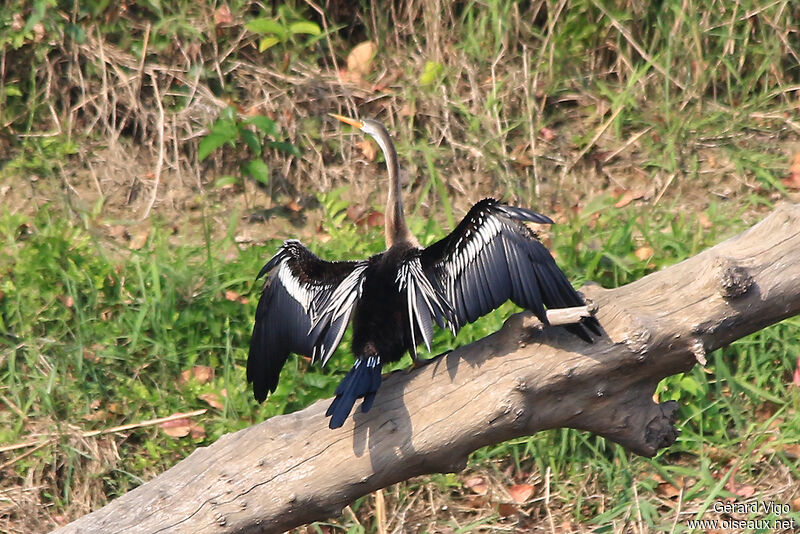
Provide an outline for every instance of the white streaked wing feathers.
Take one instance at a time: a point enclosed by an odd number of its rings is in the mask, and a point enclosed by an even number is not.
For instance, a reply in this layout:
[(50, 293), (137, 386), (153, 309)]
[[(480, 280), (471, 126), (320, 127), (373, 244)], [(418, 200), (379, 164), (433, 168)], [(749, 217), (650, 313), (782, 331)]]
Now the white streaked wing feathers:
[(406, 290), (408, 318), (410, 322), (412, 345), (412, 355), (416, 358), (416, 329), (418, 329), (426, 348), (430, 351), (433, 338), (433, 321), (442, 326), (453, 323), (452, 308), (443, 294), (435, 289), (423, 270), (418, 256), (414, 256), (403, 261), (399, 267), (396, 278), (400, 291)]
[[(323, 262), (329, 265), (337, 265), (317, 258), (298, 241), (290, 240), (285, 242), (278, 254), (272, 261), (280, 260), (277, 267), (266, 287), (265, 291), (271, 294), (280, 294), (279, 288), (270, 288), (270, 284), (278, 284), (286, 294), (299, 304), (300, 309), (291, 313), (290, 308), (273, 309), (264, 320), (270, 321), (261, 328), (280, 329), (271, 334), (277, 341), (283, 337), (282, 344), (288, 344), (289, 350), (311, 356), (315, 362), (319, 357), (324, 365), (335, 351), (346, 329), (351, 314), (360, 296), (364, 272), (367, 267), (367, 261), (354, 262), (351, 271), (339, 281), (335, 279), (314, 279), (307, 275), (308, 281), (304, 282), (295, 273), (298, 269), (303, 270), (303, 261)], [(299, 340), (291, 325), (297, 322), (309, 325), (304, 340)], [(265, 347), (268, 353), (273, 353), (269, 348)], [(281, 333), (285, 327), (285, 334)]]
[(545, 248), (520, 221), (551, 222), (545, 217), (525, 209), (506, 206), (488, 198), (475, 205), (458, 228), (447, 238), (423, 251), (424, 264), (433, 269), (455, 312), (457, 329), (496, 308), (509, 299), (532, 310), (540, 318), (544, 317), (543, 301), (557, 307), (569, 305), (580, 300)]
[[(311, 356), (314, 360), (318, 355), (324, 366), (333, 354), (345, 331), (351, 314), (361, 294), (364, 278), (364, 273), (368, 264), (364, 262), (356, 266), (353, 271), (341, 281), (330, 294), (326, 306), (312, 314), (312, 324), (309, 334), (319, 329), (321, 325), (326, 325), (332, 330), (333, 340), (326, 346), (320, 347), (320, 351), (315, 350), (315, 355)], [(326, 338), (330, 339), (330, 333)]]
[(288, 294), (298, 302), (307, 313), (310, 311), (312, 298), (315, 292), (312, 286), (301, 283), (293, 274), (289, 266), (289, 256), (280, 262), (276, 276), (285, 289)]

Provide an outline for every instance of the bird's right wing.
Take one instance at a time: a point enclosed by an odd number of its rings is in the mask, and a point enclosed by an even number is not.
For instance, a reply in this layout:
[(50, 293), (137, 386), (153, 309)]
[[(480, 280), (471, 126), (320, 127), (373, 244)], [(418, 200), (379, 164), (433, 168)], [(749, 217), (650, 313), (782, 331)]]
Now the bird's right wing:
[[(448, 236), (422, 250), (420, 258), (425, 271), (433, 274), (443, 289), (454, 310), (456, 329), (492, 311), (508, 300), (532, 311), (544, 324), (548, 324), (545, 308), (564, 308), (584, 305), (583, 299), (574, 289), (549, 252), (523, 222), (552, 223), (547, 217), (527, 209), (504, 205), (493, 199), (487, 198), (475, 204), (461, 222)], [(593, 316), (578, 324), (565, 326), (568, 330), (590, 342), (592, 338), (584, 327), (599, 335), (599, 325)]]
[(279, 252), (261, 269), (258, 278), (270, 272), (258, 304), (247, 365), (247, 381), (253, 383), (254, 397), (261, 402), (277, 387), (279, 374), (289, 354), (296, 353), (312, 357), (326, 363), (337, 347), (345, 331), (352, 311), (359, 297), (367, 263), (363, 261), (328, 262), (317, 257), (297, 240), (285, 241)]

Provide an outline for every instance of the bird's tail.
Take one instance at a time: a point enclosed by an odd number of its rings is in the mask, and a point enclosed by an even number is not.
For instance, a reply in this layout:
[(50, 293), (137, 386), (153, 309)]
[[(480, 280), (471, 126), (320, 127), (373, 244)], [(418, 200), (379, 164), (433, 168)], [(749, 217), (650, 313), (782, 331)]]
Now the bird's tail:
[(354, 366), (345, 377), (336, 389), (335, 398), (326, 412), (326, 416), (331, 416), (329, 427), (333, 429), (341, 427), (349, 415), (358, 397), (364, 399), (361, 405), (362, 412), (366, 412), (371, 408), (377, 391), (381, 383), (381, 363), (379, 357), (373, 356), (357, 359)]

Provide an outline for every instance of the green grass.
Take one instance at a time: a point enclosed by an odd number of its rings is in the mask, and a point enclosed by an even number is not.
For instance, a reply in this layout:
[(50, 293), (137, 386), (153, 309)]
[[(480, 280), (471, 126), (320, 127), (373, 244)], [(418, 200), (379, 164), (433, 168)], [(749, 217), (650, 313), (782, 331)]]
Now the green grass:
[[(274, 395), (263, 406), (252, 402), (243, 371), (259, 286), (252, 278), (285, 238), (300, 235), (322, 258), (363, 258), (382, 249), (381, 229), (354, 226), (345, 208), (382, 206), (384, 190), (364, 201), (364, 185), (383, 169), (375, 163), (361, 166), (355, 138), (324, 120), (326, 112), (352, 110), (387, 121), (410, 179), (406, 199), (413, 231), (427, 244), (457, 223), (468, 201), (489, 194), (536, 208), (560, 220), (549, 237), (560, 264), (577, 286), (589, 280), (615, 287), (697, 253), (748, 226), (789, 193), (782, 181), (798, 140), (795, 116), (799, 73), (798, 8), (789, 0), (622, 2), (579, 0), (566, 3), (498, 0), (436, 3), (406, 0), (384, 4), (325, 2), (324, 19), (306, 2), (287, 1), (276, 7), (229, 1), (233, 22), (216, 24), (217, 5), (174, 0), (128, 4), (13, 0), (0, 15), (0, 321), (0, 446), (49, 438), (45, 445), (0, 453), (0, 531), (25, 532), (50, 528), (131, 489), (222, 434), (330, 396), (349, 365), (349, 333), (327, 370), (290, 357)], [(708, 506), (751, 484), (759, 497), (785, 502), (798, 495), (799, 392), (789, 384), (800, 348), (800, 321), (795, 317), (709, 355), (709, 367), (666, 379), (658, 388), (659, 398), (680, 400), (680, 440), (651, 460), (639, 458), (591, 434), (561, 429), (483, 449), (473, 454), (468, 471), (491, 479), (492, 497), (474, 496), (462, 475), (424, 476), (385, 491), (390, 511), (430, 530), (479, 531), (498, 526), (556, 529), (605, 532), (630, 527), (681, 533), (690, 517), (715, 517)], [(243, 223), (244, 212), (317, 196), (323, 223), (293, 227)], [(81, 433), (205, 408), (198, 437), (172, 438), (155, 425), (88, 439)], [(165, 170), (142, 247), (109, 236), (108, 225), (132, 226), (147, 208), (149, 177), (161, 156)], [(378, 43), (373, 69), (344, 93), (332, 60), (341, 69), (351, 48), (368, 38)], [(433, 354), (493, 333), (515, 308), (509, 304), (453, 337), (437, 332)], [(536, 485), (536, 497), (511, 519), (498, 515), (503, 487), (525, 481)], [(354, 532), (375, 531), (373, 499), (366, 496), (334, 528)], [(200, 147), (221, 120), (237, 126), (238, 146)], [(257, 52), (268, 35), (244, 30), (253, 19), (269, 19), (285, 29), (271, 48)], [(178, 378), (199, 365), (216, 371), (208, 380)], [(265, 137), (251, 127), (254, 113), (274, 120)], [(625, 189), (644, 196), (622, 208), (613, 207)], [(313, 22), (323, 34), (292, 33), (296, 22)], [(162, 98), (165, 130), (160, 133), (156, 94)], [(257, 245), (244, 245), (238, 236), (258, 233)], [(552, 497), (546, 506), (541, 492), (549, 482)]]
[[(390, 116), (405, 106), (412, 111), (397, 122), (397, 136), (417, 148), (420, 169), (455, 167), (457, 174), (476, 171), (518, 197), (527, 198), (543, 183), (551, 182), (576, 163), (571, 156), (610, 151), (644, 128), (651, 128), (634, 147), (642, 156), (635, 161), (651, 179), (676, 173), (689, 180), (708, 170), (704, 152), (712, 146), (721, 168), (733, 163), (738, 178), (774, 191), (786, 166), (781, 144), (796, 128), (788, 117), (800, 77), (795, 30), (796, 7), (788, 0), (697, 3), (674, 0), (659, 3), (577, 0), (566, 6), (496, 0), (445, 5), (435, 17), (416, 0), (397, 1), (393, 10), (378, 9), (364, 0), (355, 21), (334, 1), (325, 21), (303, 1), (250, 10), (242, 2), (230, 2), (233, 22), (214, 31), (214, 7), (180, 1), (140, 3), (128, 12), (98, 1), (75, 5), (52, 0), (18, 1), (0, 19), (0, 45), (8, 59), (0, 85), (0, 121), (9, 131), (0, 140), (9, 143), (0, 162), (52, 175), (55, 151), (75, 155), (75, 141), (120, 140), (147, 147), (155, 154), (153, 117), (141, 111), (151, 109), (156, 92), (150, 79), (139, 80), (128, 91), (130, 81), (118, 72), (139, 78), (138, 63), (168, 65), (189, 59), (187, 78), (176, 77), (158, 89), (175, 130), (165, 131), (167, 145), (175, 139), (188, 144), (183, 163), (196, 169), (198, 145), (210, 136), (197, 135), (198, 120), (209, 128), (220, 122), (216, 116), (193, 117), (190, 108), (200, 96), (190, 87), (197, 82), (223, 101), (258, 113), (263, 105), (295, 139), (317, 139), (329, 133), (320, 117), (337, 106), (303, 98), (303, 83), (277, 79), (273, 102), (252, 90), (264, 68), (292, 74), (294, 67), (331, 74), (330, 55), (344, 57), (363, 38), (379, 43), (369, 82), (379, 82), (387, 70), (399, 74), (381, 99), (366, 99), (361, 113), (383, 116), (387, 108), (369, 101), (387, 101)], [(256, 162), (260, 182), (270, 181), (264, 162), (273, 170), (292, 156), (266, 144), (263, 158), (260, 145), (245, 127), (239, 149), (229, 148), (203, 167), (225, 183), (236, 183), (230, 175), (251, 176)], [(280, 37), (280, 43), (259, 54), (255, 45), (265, 34), (250, 31), (244, 41), (235, 30), (258, 18), (288, 32), (294, 22), (328, 27), (328, 35)], [(305, 187), (318, 180), (319, 166), (311, 164), (298, 167), (291, 183)], [(97, 35), (112, 49), (106, 63), (84, 53)], [(542, 158), (536, 165), (511, 166), (508, 156), (518, 148)], [(557, 142), (545, 142), (538, 137), (542, 127), (557, 132)], [(219, 101), (202, 100), (203, 105), (224, 113)], [(297, 111), (292, 117), (278, 117), (289, 105)], [(426, 65), (437, 65), (437, 76), (426, 76)], [(413, 22), (399, 29), (392, 16)], [(97, 92), (99, 98), (88, 100), (79, 96)], [(48, 46), (51, 39), (60, 39), (61, 47)], [(37, 24), (47, 38), (36, 38)], [(611, 120), (604, 134), (599, 127)], [(15, 12), (24, 24), (14, 23)]]
[[(123, 250), (79, 225), (61, 224), (41, 212), (35, 217), (5, 214), (0, 219), (0, 232), (8, 242), (0, 258), (0, 313), (5, 348), (0, 353), (0, 389), (7, 408), (0, 411), (0, 444), (19, 443), (46, 432), (56, 435), (52, 444), (15, 463), (10, 475), (20, 480), (45, 466), (60, 473), (42, 499), (64, 509), (71, 508), (73, 487), (98, 483), (108, 498), (116, 497), (163, 470), (198, 446), (213, 442), (219, 436), (278, 414), (300, 409), (319, 398), (328, 397), (350, 364), (348, 335), (327, 370), (308, 365), (306, 360), (292, 356), (283, 371), (278, 389), (262, 406), (254, 402), (244, 380), (244, 364), (258, 291), (253, 276), (280, 243), (238, 249), (231, 261), (232, 236), (202, 245), (175, 245), (157, 224), (140, 251)], [(473, 455), (470, 466), (510, 478), (549, 471), (558, 501), (571, 509), (566, 515), (578, 523), (604, 525), (630, 518), (633, 506), (651, 528), (669, 527), (650, 475), (657, 472), (663, 480), (692, 479), (684, 502), (699, 504), (697, 516), (715, 500), (731, 496), (721, 476), (737, 465), (737, 483), (758, 484), (772, 466), (781, 465), (797, 478), (797, 470), (780, 446), (800, 442), (800, 418), (796, 410), (799, 395), (788, 385), (799, 347), (800, 321), (793, 319), (758, 333), (711, 355), (709, 367), (665, 380), (659, 388), (661, 398), (681, 401), (679, 441), (652, 460), (635, 457), (601, 438), (571, 430), (556, 430), (482, 449)], [(707, 213), (715, 224), (705, 231), (694, 216), (672, 216), (670, 208), (612, 208), (613, 198), (600, 199), (564, 224), (556, 226), (552, 244), (564, 269), (574, 280), (594, 280), (613, 288), (698, 252), (739, 229), (724, 225), (725, 216), (713, 206)], [(206, 436), (175, 439), (152, 427), (132, 431), (118, 444), (119, 466), (105, 465), (86, 480), (91, 455), (74, 443), (76, 433), (151, 419), (204, 407), (210, 411), (201, 418)], [(330, 241), (309, 243), (324, 258), (364, 257), (382, 249), (380, 230), (358, 231), (343, 216), (336, 195), (322, 196)], [(513, 306), (509, 305), (464, 329), (455, 340), (442, 331), (435, 337), (434, 354), (479, 338), (499, 328)], [(411, 228), (427, 243), (444, 231), (435, 222), (414, 217)], [(214, 368), (215, 376), (206, 382), (177, 380), (181, 372), (199, 365)], [(653, 260), (641, 261), (633, 253), (644, 242), (654, 249)], [(613, 506), (603, 505), (590, 492), (614, 494)], [(216, 393), (224, 408), (212, 408), (200, 397)]]

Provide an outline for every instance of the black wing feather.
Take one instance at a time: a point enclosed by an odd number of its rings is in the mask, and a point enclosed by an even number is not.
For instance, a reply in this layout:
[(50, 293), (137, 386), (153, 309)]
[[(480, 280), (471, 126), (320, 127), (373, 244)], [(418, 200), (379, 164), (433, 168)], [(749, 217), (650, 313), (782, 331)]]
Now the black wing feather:
[[(260, 402), (276, 389), (280, 372), (290, 353), (312, 356), (331, 354), (337, 345), (346, 326), (355, 301), (355, 296), (349, 306), (343, 306), (340, 313), (327, 308), (332, 295), (346, 278), (351, 286), (358, 281), (352, 275), (359, 274), (364, 267), (364, 262), (328, 262), (317, 257), (297, 240), (285, 241), (279, 252), (260, 270), (258, 277), (270, 273), (264, 286), (257, 308), (247, 365), (247, 381), (253, 383), (254, 397)], [(349, 291), (357, 291), (357, 287), (340, 288), (339, 294), (345, 294)]]
[[(547, 324), (545, 308), (564, 308), (584, 305), (583, 299), (573, 288), (548, 251), (538, 240), (533, 232), (520, 221), (526, 221), (549, 224), (554, 221), (545, 216), (524, 208), (503, 205), (490, 197), (476, 203), (452, 233), (423, 250), (420, 257), (424, 270), (433, 272), (455, 310), (455, 330), (495, 309), (508, 300), (533, 312), (543, 323)], [(586, 340), (592, 341), (584, 326), (599, 335), (599, 323), (592, 317), (583, 319), (580, 324), (568, 325), (567, 329)]]

